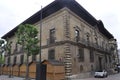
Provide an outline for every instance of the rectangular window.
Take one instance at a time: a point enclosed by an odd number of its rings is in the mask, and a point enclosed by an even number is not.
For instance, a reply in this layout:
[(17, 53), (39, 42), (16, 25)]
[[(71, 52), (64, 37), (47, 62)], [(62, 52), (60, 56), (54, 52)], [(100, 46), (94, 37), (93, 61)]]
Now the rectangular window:
[(98, 45), (98, 40), (99, 39), (95, 38), (95, 44)]
[(90, 50), (90, 62), (94, 62), (94, 54), (93, 50)]
[(32, 61), (36, 61), (36, 55), (32, 55)]
[(21, 56), (20, 60), (22, 65), (24, 62), (24, 55), (21, 55)]
[(17, 57), (15, 55), (14, 60), (14, 64), (16, 64), (16, 61)]
[(79, 62), (83, 62), (84, 60), (84, 50), (82, 49), (78, 49), (78, 60)]
[(90, 40), (89, 39), (90, 36), (88, 35), (86, 35), (86, 39), (88, 44)]
[(75, 30), (75, 34), (76, 42), (78, 42), (80, 38), (79, 35), (80, 35), (79, 30)]
[(8, 57), (7, 60), (7, 64), (10, 64), (10, 57)]
[(48, 53), (48, 59), (50, 60), (54, 60), (55, 58), (55, 50), (53, 49), (51, 50), (49, 50)]
[(12, 53), (16, 54), (17, 52), (17, 48), (18, 50), (17, 46), (17, 42), (15, 45), (14, 52)]
[(51, 29), (50, 32), (50, 43), (55, 43), (55, 28), (53, 29)]

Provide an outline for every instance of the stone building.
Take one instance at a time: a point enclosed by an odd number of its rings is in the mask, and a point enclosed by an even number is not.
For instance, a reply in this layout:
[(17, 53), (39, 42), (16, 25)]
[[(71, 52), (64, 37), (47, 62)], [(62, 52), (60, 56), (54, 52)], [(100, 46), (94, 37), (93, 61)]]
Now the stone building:
[(119, 65), (120, 63), (120, 49), (118, 49), (118, 53), (119, 59)]
[[(74, 0), (55, 0), (50, 4), (42, 9), (42, 39), (42, 51), (41, 56), (42, 54), (42, 60), (58, 60), (64, 62), (65, 69), (65, 73), (66, 77), (73, 75), (76, 75), (77, 78), (82, 77), (88, 77), (90, 76), (92, 72), (105, 69), (109, 71), (114, 68), (115, 64), (113, 64), (113, 59), (115, 62), (115, 57), (112, 56), (118, 55), (116, 54), (118, 53), (113, 51), (118, 48), (116, 47), (112, 48), (113, 44), (117, 45), (113, 35), (105, 28), (103, 23), (101, 20), (97, 20), (87, 11), (78, 3)], [(17, 50), (16, 47), (16, 39), (15, 32), (17, 31), (18, 27), (17, 25), (16, 27), (2, 37), (2, 38), (6, 39), (8, 37), (10, 42), (11, 40), (12, 42), (12, 54), (10, 55), (11, 59), (9, 62), (9, 57), (6, 52), (5, 58), (5, 62), (6, 66), (10, 61), (10, 64), (21, 64), (25, 62), (25, 53), (22, 53), (21, 48), (22, 50), (21, 46), (17, 46)], [(34, 24), (39, 31), (40, 25), (40, 20), (41, 10), (40, 10), (29, 18), (20, 24)], [(39, 59), (39, 54), (34, 57), (30, 56), (29, 58), (29, 62), (31, 62), (35, 58), (37, 62)]]

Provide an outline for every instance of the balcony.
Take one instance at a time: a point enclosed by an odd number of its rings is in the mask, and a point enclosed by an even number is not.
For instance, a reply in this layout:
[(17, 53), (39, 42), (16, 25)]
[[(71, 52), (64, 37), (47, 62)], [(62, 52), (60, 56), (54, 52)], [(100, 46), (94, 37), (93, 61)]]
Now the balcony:
[(103, 51), (110, 53), (110, 49), (106, 47), (104, 47), (98, 44), (91, 41), (88, 41), (80, 37), (75, 37), (74, 40), (74, 42), (78, 42), (76, 43), (81, 44), (87, 47), (91, 47), (98, 50)]
[(56, 39), (56, 37), (50, 37), (52, 38), (48, 38), (47, 41), (47, 45), (54, 44)]

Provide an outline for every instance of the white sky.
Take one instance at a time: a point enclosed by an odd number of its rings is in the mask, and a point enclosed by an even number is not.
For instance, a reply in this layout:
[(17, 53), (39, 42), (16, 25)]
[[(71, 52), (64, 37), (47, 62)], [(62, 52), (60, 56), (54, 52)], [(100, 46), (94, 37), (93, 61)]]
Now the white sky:
[[(0, 37), (1, 37), (11, 30), (26, 19), (41, 9), (41, 4), (44, 7), (45, 6), (55, 0), (0, 0)], [(119, 34), (120, 26), (120, 9), (119, 11), (120, 6), (119, 4), (119, 0), (75, 0), (80, 4), (92, 15), (98, 20), (99, 20), (99, 19), (103, 21), (105, 28), (116, 38), (118, 43), (118, 47), (120, 48), (120, 32)]]

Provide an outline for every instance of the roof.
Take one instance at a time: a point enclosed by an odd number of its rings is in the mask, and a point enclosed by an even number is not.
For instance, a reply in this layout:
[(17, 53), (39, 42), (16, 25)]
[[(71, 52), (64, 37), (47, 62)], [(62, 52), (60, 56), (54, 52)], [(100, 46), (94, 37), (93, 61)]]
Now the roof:
[(45, 60), (43, 61), (42, 62), (42, 63), (47, 62), (51, 64), (51, 65), (58, 66), (63, 66), (65, 64), (63, 62), (56, 60)]
[[(89, 13), (78, 3), (74, 0), (56, 0), (54, 1), (42, 9), (42, 19), (43, 19), (52, 14), (56, 12), (65, 7), (69, 8), (70, 10), (83, 19), (88, 23), (93, 26), (97, 25), (99, 26), (98, 30), (99, 28), (100, 32), (108, 38), (111, 39), (109, 38), (113, 38), (113, 36), (105, 29), (103, 25), (100, 25), (102, 24), (98, 21)], [(39, 21), (40, 21), (41, 10), (39, 11), (33, 15), (23, 22), (20, 24), (33, 24)], [(2, 37), (2, 38), (7, 39), (5, 38), (10, 37), (14, 35), (18, 28), (18, 26), (16, 26), (16, 27)]]

